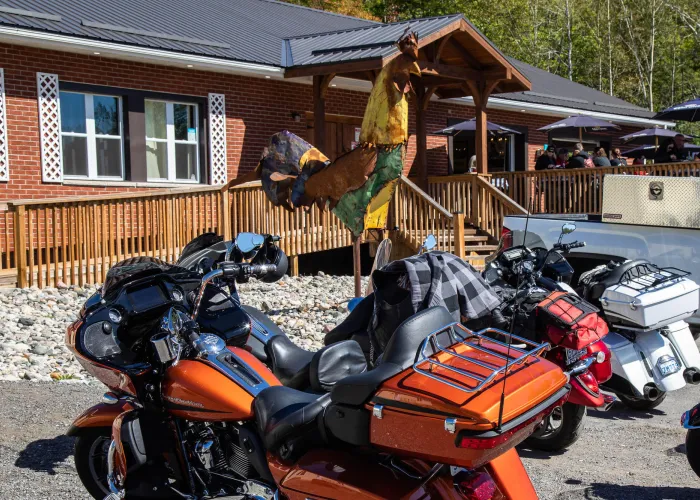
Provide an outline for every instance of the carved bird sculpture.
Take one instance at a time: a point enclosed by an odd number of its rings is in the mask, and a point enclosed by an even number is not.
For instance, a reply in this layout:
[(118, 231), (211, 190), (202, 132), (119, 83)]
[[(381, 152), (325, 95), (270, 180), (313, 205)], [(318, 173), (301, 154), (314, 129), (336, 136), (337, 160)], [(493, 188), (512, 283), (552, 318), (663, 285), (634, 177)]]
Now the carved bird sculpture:
[(410, 74), (419, 75), (417, 34), (408, 31), (398, 40), (399, 54), (386, 64), (376, 78), (364, 114), (358, 147), (332, 161), (306, 141), (288, 131), (283, 131), (272, 136), (255, 173), (262, 181), (263, 189), (272, 203), (291, 210), (316, 204), (323, 210), (327, 205), (356, 236), (366, 229), (384, 228), (389, 203), (403, 169), (408, 133), (408, 109), (407, 94), (412, 91)]

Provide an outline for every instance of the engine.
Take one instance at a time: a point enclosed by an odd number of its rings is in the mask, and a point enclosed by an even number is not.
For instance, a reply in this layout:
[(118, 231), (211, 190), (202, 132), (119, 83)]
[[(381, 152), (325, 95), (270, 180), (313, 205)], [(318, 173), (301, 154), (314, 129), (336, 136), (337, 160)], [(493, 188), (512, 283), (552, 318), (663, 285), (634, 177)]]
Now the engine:
[(184, 436), (190, 451), (191, 464), (196, 471), (199, 479), (205, 483), (210, 490), (212, 486), (222, 486), (226, 484), (237, 483), (256, 478), (257, 474), (241, 444), (239, 429), (236, 425), (228, 423), (191, 423)]

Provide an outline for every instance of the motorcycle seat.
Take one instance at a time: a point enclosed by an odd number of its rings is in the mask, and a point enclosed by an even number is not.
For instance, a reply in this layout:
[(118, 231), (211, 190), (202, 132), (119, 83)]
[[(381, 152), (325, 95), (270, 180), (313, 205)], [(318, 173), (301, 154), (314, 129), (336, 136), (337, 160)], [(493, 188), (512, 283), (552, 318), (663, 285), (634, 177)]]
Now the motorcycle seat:
[(268, 358), (269, 365), (273, 373), (280, 381), (285, 386), (298, 389), (307, 387), (309, 382), (309, 372), (310, 366), (314, 353), (303, 349), (294, 344), (285, 334), (272, 336), (265, 346), (265, 352)]
[(412, 316), (400, 324), (390, 339), (383, 354), (381, 363), (373, 369), (364, 373), (343, 378), (337, 382), (331, 391), (332, 402), (356, 406), (362, 405), (373, 395), (381, 384), (414, 364), (417, 357), (417, 352), (424, 339), (431, 333), (454, 322), (452, 315), (443, 306), (436, 306), (424, 310)]

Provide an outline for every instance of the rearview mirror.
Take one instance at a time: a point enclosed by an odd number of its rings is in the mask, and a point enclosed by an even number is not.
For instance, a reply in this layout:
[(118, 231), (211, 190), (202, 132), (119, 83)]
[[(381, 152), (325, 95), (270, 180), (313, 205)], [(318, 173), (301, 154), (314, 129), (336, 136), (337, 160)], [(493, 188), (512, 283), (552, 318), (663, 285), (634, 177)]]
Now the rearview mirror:
[(431, 251), (432, 250), (437, 246), (437, 242), (435, 237), (433, 234), (429, 234), (421, 246), (419, 250), (419, 254), (420, 254)]
[(576, 227), (577, 226), (573, 223), (564, 223), (562, 227), (562, 234), (569, 234), (575, 231)]
[(258, 249), (264, 244), (265, 240), (264, 236), (256, 233), (243, 232), (238, 234), (236, 238), (236, 245), (240, 251), (244, 254), (245, 257), (249, 257), (251, 253)]

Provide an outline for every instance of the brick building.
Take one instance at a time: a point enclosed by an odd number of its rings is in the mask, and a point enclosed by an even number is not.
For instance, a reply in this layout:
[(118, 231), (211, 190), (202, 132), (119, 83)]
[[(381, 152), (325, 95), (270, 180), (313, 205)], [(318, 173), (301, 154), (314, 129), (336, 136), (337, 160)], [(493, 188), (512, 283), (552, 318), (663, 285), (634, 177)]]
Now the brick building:
[[(311, 78), (285, 78), (288, 40), (328, 32), (370, 33), (379, 24), (267, 0), (142, 2), (135, 0), (22, 0), (4, 0), (0, 10), (0, 203), (15, 199), (60, 197), (203, 184), (220, 184), (254, 168), (270, 135), (285, 128), (313, 141), (313, 100)], [(519, 130), (522, 134), (493, 139), (489, 149), (489, 170), (522, 170), (534, 167), (535, 151), (551, 139), (564, 146), (575, 138), (549, 137), (536, 129), (571, 114), (582, 113), (613, 121), (623, 128), (613, 136), (585, 135), (587, 145), (617, 146), (616, 138), (637, 129), (673, 124), (651, 119), (654, 113), (514, 60), (509, 60), (532, 84), (531, 91), (493, 95), (488, 104), (488, 120)], [(351, 147), (364, 110), (370, 83), (346, 78), (333, 79), (326, 95), (326, 152), (332, 157)], [(427, 136), (428, 173), (435, 175), (462, 172), (474, 148), (473, 138)], [(432, 99), (425, 115), (428, 133), (475, 115), (471, 98)], [(406, 171), (410, 171), (415, 154), (415, 136), (411, 136)], [(411, 129), (416, 122), (411, 111)]]

